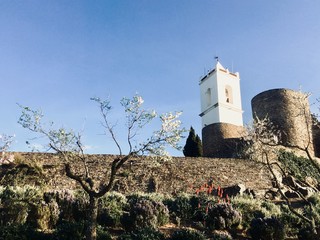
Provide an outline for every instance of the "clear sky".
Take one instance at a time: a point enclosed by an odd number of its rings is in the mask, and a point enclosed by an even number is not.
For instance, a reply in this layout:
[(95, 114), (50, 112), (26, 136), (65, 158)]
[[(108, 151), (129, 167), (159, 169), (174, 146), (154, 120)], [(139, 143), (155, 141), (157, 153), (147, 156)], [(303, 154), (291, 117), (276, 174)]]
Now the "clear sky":
[[(183, 110), (182, 122), (187, 129), (192, 125), (198, 134), (201, 134), (199, 80), (202, 75), (215, 64), (214, 56), (219, 56), (221, 64), (230, 70), (240, 72), (244, 117), (245, 123), (251, 120), (251, 100), (258, 92), (274, 88), (290, 88), (296, 90), (301, 86), (302, 90), (313, 93), (310, 102), (315, 102), (320, 95), (320, 0), (267, 0), (197, 0), (97, 0), (93, 1), (71, 0), (66, 1), (54, 0), (0, 0), (0, 80), (1, 84), (0, 105), (1, 112), (0, 133), (13, 134), (17, 135), (11, 150), (20, 151), (28, 151), (25, 142), (34, 136), (17, 123), (20, 113), (17, 103), (35, 108), (41, 108), (49, 120), (83, 132), (85, 144), (92, 147), (87, 152), (94, 153), (117, 153), (109, 138), (101, 135), (103, 131), (99, 124), (99, 113), (95, 104), (89, 98), (95, 96), (105, 98), (109, 96), (115, 108), (113, 112), (115, 119), (120, 117), (119, 100), (124, 96), (130, 97), (137, 93), (144, 97), (146, 107), (162, 112), (177, 110)], [(118, 129), (120, 137), (124, 128), (119, 119)], [(176, 151), (173, 155), (182, 155)]]

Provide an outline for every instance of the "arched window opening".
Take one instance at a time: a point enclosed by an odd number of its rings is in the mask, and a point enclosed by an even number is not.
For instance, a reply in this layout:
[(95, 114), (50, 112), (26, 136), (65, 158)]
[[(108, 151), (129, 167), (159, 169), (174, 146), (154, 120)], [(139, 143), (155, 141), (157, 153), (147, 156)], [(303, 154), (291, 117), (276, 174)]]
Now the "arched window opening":
[(231, 104), (233, 103), (233, 99), (232, 90), (231, 86), (227, 85), (226, 84), (225, 91), (225, 98), (227, 103), (231, 103)]

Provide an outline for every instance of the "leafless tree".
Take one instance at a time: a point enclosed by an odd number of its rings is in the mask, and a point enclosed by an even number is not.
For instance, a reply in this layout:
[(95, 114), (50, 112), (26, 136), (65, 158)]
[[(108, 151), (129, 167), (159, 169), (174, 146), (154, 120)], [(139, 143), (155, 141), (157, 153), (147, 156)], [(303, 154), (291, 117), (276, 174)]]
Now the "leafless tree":
[[(274, 126), (272, 122), (267, 118), (261, 119), (256, 118), (252, 125), (249, 126), (247, 131), (248, 133), (244, 140), (247, 142), (246, 155), (251, 155), (254, 159), (266, 164), (267, 167), (272, 177), (275, 186), (280, 195), (285, 201), (290, 211), (299, 218), (309, 225), (315, 235), (320, 234), (320, 233), (317, 233), (317, 227), (316, 222), (312, 214), (302, 214), (293, 207), (290, 198), (287, 197), (284, 191), (284, 186), (292, 191), (310, 208), (310, 212), (313, 212), (313, 205), (301, 191), (299, 184), (297, 184), (294, 177), (290, 172), (285, 170), (277, 158), (279, 151), (283, 146), (281, 132), (278, 128)], [(318, 166), (314, 159), (312, 159), (308, 149), (309, 143), (306, 143), (306, 147), (292, 145), (291, 148), (302, 150), (306, 152), (312, 166)], [(307, 182), (303, 181), (303, 184), (310, 186)], [(315, 188), (312, 188), (316, 191), (319, 191)]]
[[(134, 159), (135, 156), (148, 155), (164, 157), (168, 155), (165, 149), (167, 145), (180, 150), (179, 142), (181, 135), (185, 130), (180, 127), (181, 123), (178, 118), (181, 113), (168, 113), (159, 115), (154, 111), (146, 110), (142, 108), (143, 100), (140, 96), (136, 95), (132, 99), (124, 98), (121, 100), (121, 104), (124, 108), (126, 119), (126, 125), (127, 135), (126, 139), (129, 150), (125, 154), (116, 135), (116, 125), (112, 124), (110, 120), (111, 105), (109, 100), (103, 100), (99, 98), (92, 98), (93, 101), (98, 104), (102, 119), (101, 123), (105, 131), (111, 138), (119, 150), (119, 155), (115, 157), (111, 164), (111, 169), (106, 170), (103, 177), (97, 181), (93, 180), (92, 173), (88, 161), (89, 156), (84, 153), (84, 146), (81, 140), (81, 135), (74, 133), (74, 131), (63, 128), (54, 129), (51, 123), (48, 127), (42, 122), (43, 116), (42, 111), (33, 110), (28, 107), (22, 107), (22, 113), (19, 119), (19, 123), (25, 128), (39, 134), (47, 138), (49, 148), (55, 151), (63, 162), (66, 175), (71, 179), (77, 182), (89, 196), (89, 205), (88, 224), (86, 240), (96, 240), (96, 233), (98, 206), (98, 199), (111, 190), (118, 172), (129, 159)], [(161, 127), (153, 133), (150, 137), (143, 141), (138, 142), (137, 136), (141, 130), (158, 117), (160, 120)], [(78, 174), (73, 169), (75, 161), (81, 162), (83, 166), (83, 173)]]

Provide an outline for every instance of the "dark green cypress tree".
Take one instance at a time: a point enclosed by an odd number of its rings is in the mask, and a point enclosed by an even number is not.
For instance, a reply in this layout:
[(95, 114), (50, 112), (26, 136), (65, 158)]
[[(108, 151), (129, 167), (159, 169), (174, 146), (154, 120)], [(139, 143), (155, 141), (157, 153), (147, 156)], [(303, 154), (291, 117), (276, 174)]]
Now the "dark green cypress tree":
[(184, 156), (189, 157), (198, 157), (202, 156), (202, 144), (201, 140), (199, 136), (195, 134), (195, 130), (191, 126), (189, 133), (189, 135), (186, 141), (183, 151)]
[(196, 157), (200, 157), (203, 156), (203, 151), (202, 142), (199, 136), (197, 134), (196, 136), (196, 151), (198, 156)]

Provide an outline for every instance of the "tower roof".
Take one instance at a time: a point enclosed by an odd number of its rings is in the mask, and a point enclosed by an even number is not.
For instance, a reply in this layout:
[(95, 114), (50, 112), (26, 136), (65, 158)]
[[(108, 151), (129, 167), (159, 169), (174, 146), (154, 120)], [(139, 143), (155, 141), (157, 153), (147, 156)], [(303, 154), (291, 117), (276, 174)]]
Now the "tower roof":
[(215, 69), (221, 69), (225, 70), (225, 69), (218, 60), (215, 67)]

